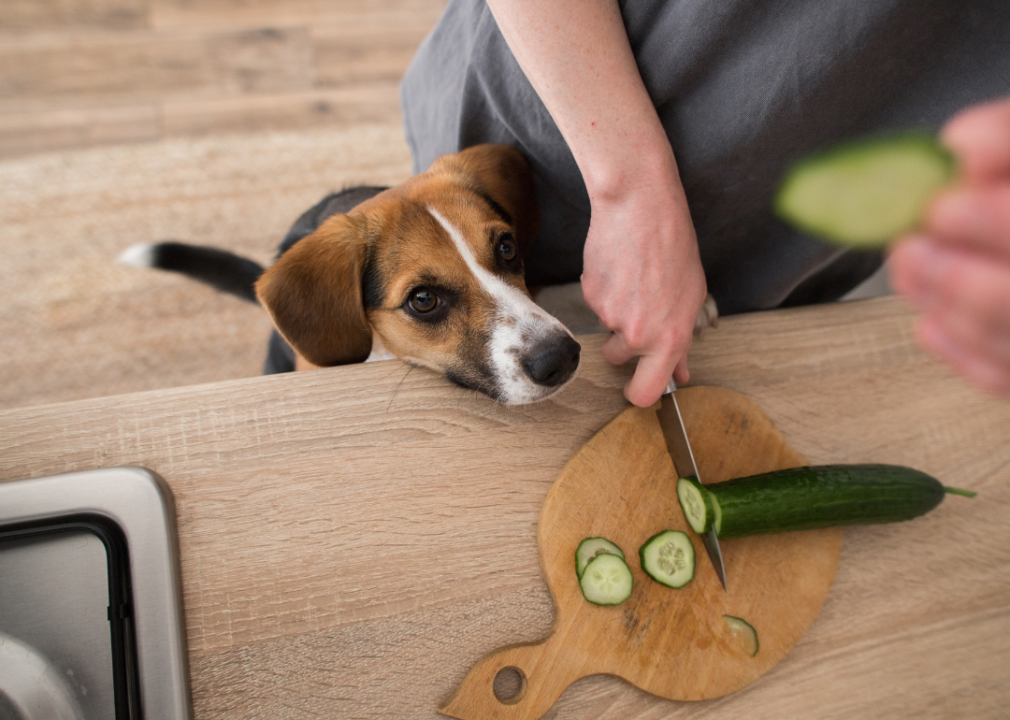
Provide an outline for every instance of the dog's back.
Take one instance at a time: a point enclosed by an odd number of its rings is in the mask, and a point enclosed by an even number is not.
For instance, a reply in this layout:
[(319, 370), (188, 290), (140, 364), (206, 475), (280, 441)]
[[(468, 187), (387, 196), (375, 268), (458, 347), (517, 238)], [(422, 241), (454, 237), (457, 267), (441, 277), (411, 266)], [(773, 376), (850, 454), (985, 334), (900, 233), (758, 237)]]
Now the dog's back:
[[(223, 292), (253, 303), (259, 303), (253, 286), (266, 269), (255, 261), (221, 249), (172, 241), (166, 241), (154, 244), (137, 244), (130, 247), (117, 258), (119, 262), (137, 267), (150, 268), (179, 273)], [(359, 186), (329, 194), (297, 219), (278, 247), (277, 259), (301, 240), (314, 232), (324, 221), (333, 215), (347, 212), (387, 188), (373, 186)], [(264, 366), (264, 375), (295, 371), (295, 352), (275, 329), (270, 336), (267, 356)]]

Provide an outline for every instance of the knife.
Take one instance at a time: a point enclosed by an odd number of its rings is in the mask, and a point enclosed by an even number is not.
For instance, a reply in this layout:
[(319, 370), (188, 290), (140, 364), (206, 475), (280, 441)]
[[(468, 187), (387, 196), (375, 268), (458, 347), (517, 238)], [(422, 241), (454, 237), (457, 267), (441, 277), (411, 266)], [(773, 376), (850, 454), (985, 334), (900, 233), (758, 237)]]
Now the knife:
[[(661, 404), (657, 414), (669, 452), (679, 477), (693, 477), (701, 482), (678, 406), (674, 396), (677, 388), (672, 377), (661, 399)], [(724, 590), (728, 592), (723, 560), (715, 528), (712, 527), (709, 532), (701, 536), (707, 553)]]

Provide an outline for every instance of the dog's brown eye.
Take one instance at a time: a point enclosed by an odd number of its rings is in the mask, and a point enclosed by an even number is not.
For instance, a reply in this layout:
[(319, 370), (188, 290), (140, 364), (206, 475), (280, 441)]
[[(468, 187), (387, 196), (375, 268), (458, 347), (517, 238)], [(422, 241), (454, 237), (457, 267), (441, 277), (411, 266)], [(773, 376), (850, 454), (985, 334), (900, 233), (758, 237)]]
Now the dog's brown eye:
[(414, 291), (410, 296), (408, 300), (408, 304), (415, 312), (423, 314), (432, 311), (438, 305), (438, 296), (429, 290), (423, 288)]
[(501, 258), (507, 262), (514, 260), (518, 254), (518, 249), (515, 240), (511, 234), (505, 233), (497, 240), (497, 251)]

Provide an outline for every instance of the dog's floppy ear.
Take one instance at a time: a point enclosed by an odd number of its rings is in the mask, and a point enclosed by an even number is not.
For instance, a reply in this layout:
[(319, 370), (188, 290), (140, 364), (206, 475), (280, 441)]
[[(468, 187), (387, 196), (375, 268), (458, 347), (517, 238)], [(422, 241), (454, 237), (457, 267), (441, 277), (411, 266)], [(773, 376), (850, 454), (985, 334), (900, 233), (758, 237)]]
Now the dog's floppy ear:
[(526, 158), (515, 148), (502, 144), (484, 144), (471, 147), (455, 155), (442, 157), (431, 169), (436, 170), (440, 161), (452, 165), (452, 169), (465, 176), (476, 189), (503, 209), (511, 218), (516, 231), (516, 238), (523, 256), (528, 251), (539, 229), (539, 213), (534, 188), (533, 176)]
[(364, 311), (361, 286), (366, 250), (363, 234), (347, 215), (334, 215), (313, 233), (301, 240), (279, 258), (256, 282), (257, 296), (271, 316), (279, 332), (302, 357), (318, 367), (363, 362), (371, 352), (372, 332)]

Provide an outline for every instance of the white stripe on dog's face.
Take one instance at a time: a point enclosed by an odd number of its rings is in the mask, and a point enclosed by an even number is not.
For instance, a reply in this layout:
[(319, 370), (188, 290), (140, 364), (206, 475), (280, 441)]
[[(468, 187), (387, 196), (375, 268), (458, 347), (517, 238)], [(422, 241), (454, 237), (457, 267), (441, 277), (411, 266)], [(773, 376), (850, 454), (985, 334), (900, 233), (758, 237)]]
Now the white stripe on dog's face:
[(506, 404), (521, 404), (535, 402), (555, 393), (560, 387), (546, 387), (532, 381), (522, 365), (523, 360), (537, 344), (572, 336), (563, 324), (534, 303), (528, 296), (481, 265), (459, 230), (431, 205), (426, 208), (449, 236), (466, 265), (485, 293), (492, 298), (496, 312), (491, 321), (489, 349), (490, 363), (499, 385), (499, 399)]

